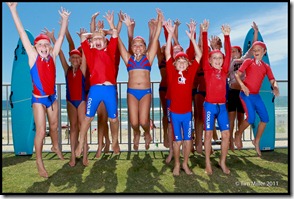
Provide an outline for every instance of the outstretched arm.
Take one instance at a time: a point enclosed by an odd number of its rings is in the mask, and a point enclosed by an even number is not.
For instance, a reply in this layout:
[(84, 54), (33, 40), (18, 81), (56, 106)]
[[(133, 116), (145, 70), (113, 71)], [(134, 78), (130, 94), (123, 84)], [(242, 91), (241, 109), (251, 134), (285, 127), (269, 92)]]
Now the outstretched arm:
[(172, 40), (172, 36), (174, 33), (175, 26), (172, 26), (172, 23), (170, 19), (166, 22), (165, 27), (166, 31), (167, 29), (168, 34), (166, 46), (165, 51), (166, 60), (169, 60), (171, 57), (171, 52)]
[(134, 35), (135, 21), (135, 20), (130, 18), (130, 16), (125, 13), (124, 15), (124, 19), (123, 21), (127, 27), (128, 39), (128, 50), (131, 55), (132, 52), (131, 47)]
[(58, 55), (61, 48), (61, 46), (63, 42), (64, 37), (68, 23), (68, 19), (70, 14), (71, 13), (65, 10), (66, 9), (61, 8), (61, 10), (59, 12), (60, 16), (62, 17), (61, 26), (58, 38), (57, 39), (53, 49), (52, 54), (54, 58)]
[[(82, 72), (84, 76), (85, 78), (86, 76), (87, 65), (86, 58), (83, 50), (82, 53), (82, 59), (80, 69)], [(77, 32), (77, 33), (81, 40), (82, 35), (85, 33), (87, 33), (86, 29), (82, 28), (80, 28), (80, 32)]]
[(93, 33), (96, 29), (96, 21), (95, 23), (96, 18), (99, 14), (101, 12), (97, 12), (93, 14), (91, 18), (90, 27), (90, 32), (92, 32)]
[(153, 40), (152, 40), (148, 51), (147, 52), (147, 57), (151, 65), (152, 65), (152, 64), (157, 52), (157, 41), (159, 37), (161, 31), (163, 18), (163, 14), (161, 10), (160, 9), (156, 9), (157, 13), (157, 17), (156, 22), (157, 20), (157, 26), (155, 34)]
[(7, 4), (10, 10), (15, 24), (21, 40), (26, 51), (28, 55), (29, 59), (29, 63), (30, 67), (32, 67), (38, 54), (37, 52), (30, 42), (30, 41), (26, 33), (19, 17), (18, 14), (16, 7), (17, 7), (17, 3), (15, 2), (8, 2)]
[(186, 30), (186, 33), (188, 36), (193, 45), (196, 55), (195, 56), (195, 60), (199, 63), (202, 56), (202, 52), (199, 47), (196, 43), (195, 35), (196, 33), (196, 22), (192, 27), (191, 26), (189, 31)]

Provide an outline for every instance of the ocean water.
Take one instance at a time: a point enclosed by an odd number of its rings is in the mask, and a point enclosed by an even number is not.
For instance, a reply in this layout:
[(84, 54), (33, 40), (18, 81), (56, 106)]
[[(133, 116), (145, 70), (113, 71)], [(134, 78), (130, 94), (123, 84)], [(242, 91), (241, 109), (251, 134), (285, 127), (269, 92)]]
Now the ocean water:
[[(126, 128), (128, 124), (128, 112), (127, 99), (125, 98), (121, 98), (118, 102), (118, 116), (123, 128)], [(160, 122), (162, 115), (162, 110), (160, 104), (160, 99), (158, 98), (153, 98), (150, 110), (150, 117), (154, 122), (157, 127), (160, 123)], [(7, 115), (8, 117), (8, 121), (11, 122), (11, 115), (9, 102), (5, 100), (2, 100), (2, 127), (7, 124)], [(69, 123), (68, 118), (66, 105), (66, 101), (65, 99), (61, 99), (61, 121), (62, 125), (65, 125)], [(92, 122), (92, 126), (98, 125), (97, 124), (97, 114), (96, 114), (94, 119)]]

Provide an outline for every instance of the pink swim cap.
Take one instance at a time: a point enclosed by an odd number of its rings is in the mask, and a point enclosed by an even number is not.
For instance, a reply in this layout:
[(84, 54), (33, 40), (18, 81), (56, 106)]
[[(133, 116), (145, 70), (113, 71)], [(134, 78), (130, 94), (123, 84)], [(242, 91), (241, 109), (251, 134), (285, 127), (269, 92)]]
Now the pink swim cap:
[(37, 36), (34, 41), (34, 45), (36, 45), (36, 44), (39, 40), (43, 40), (44, 39), (48, 41), (50, 44), (50, 39), (47, 35), (43, 34), (41, 34)]
[(146, 47), (146, 43), (144, 38), (140, 36), (135, 36), (137, 37), (133, 38), (133, 42), (134, 40), (138, 40), (138, 39), (143, 41), (143, 42), (145, 45)]

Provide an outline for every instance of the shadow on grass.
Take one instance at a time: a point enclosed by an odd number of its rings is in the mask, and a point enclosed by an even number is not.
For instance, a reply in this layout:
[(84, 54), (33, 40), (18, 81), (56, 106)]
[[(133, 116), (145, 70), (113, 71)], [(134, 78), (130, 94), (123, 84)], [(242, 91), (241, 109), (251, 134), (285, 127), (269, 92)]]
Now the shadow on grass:
[(119, 159), (119, 155), (107, 154), (103, 154), (101, 158), (95, 162), (89, 174), (85, 179), (84, 183), (80, 186), (78, 191), (76, 192), (83, 193), (93, 193), (97, 192), (104, 193), (116, 193), (116, 188), (118, 184), (118, 181), (116, 171), (117, 160)]
[(63, 190), (65, 191), (68, 189), (77, 187), (77, 193), (81, 193), (81, 192), (80, 188), (83, 182), (82, 176), (84, 172), (85, 167), (82, 163), (82, 158), (78, 160), (77, 159), (76, 166), (74, 167), (70, 167), (67, 161), (58, 171), (57, 171), (46, 180), (45, 180), (41, 182), (37, 182), (33, 183), (33, 185), (27, 189), (26, 193), (49, 193), (50, 187), (53, 183), (54, 186), (65, 186)]
[[(160, 177), (165, 170), (165, 168), (160, 171), (159, 172), (153, 163), (153, 158), (152, 160), (151, 155), (155, 158), (155, 154), (151, 152), (139, 152), (135, 154), (134, 155), (131, 162), (132, 166), (128, 169), (127, 173), (127, 177), (126, 188), (123, 192), (124, 193), (143, 193), (147, 194), (154, 193), (163, 193), (167, 192), (166, 188), (160, 183)], [(142, 160), (139, 156), (143, 154), (144, 154), (144, 158)]]
[(16, 156), (12, 154), (11, 155), (10, 157), (6, 157), (2, 158), (2, 168), (16, 165), (27, 161), (31, 160), (32, 156), (33, 155), (17, 156)]

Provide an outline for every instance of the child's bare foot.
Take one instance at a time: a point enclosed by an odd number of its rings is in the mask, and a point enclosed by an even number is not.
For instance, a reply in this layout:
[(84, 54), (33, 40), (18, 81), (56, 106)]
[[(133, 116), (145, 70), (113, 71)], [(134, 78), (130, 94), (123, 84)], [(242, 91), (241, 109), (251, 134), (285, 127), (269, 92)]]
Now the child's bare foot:
[(192, 175), (193, 173), (192, 172), (187, 165), (182, 165), (183, 170), (184, 170), (187, 175)]
[(211, 146), (211, 150), (210, 154), (211, 156), (214, 152), (214, 150)]
[(45, 168), (42, 160), (37, 160), (36, 163), (39, 175), (44, 178), (48, 178), (48, 174)]
[(167, 135), (165, 139), (164, 137), (164, 144), (163, 142), (164, 147), (169, 148), (169, 142), (167, 137)]
[(202, 154), (203, 153), (202, 146), (196, 146), (196, 151), (198, 154)]
[(210, 162), (209, 164), (206, 164), (205, 173), (208, 175), (212, 175), (213, 172), (212, 169)]
[(77, 158), (80, 158), (81, 156), (83, 145), (82, 147), (81, 143), (79, 143), (75, 151), (75, 154)]
[(150, 147), (150, 144), (152, 140), (152, 138), (150, 134), (151, 133), (145, 133), (147, 132), (144, 133), (145, 137), (144, 136), (145, 144), (145, 148), (147, 151)]
[(256, 150), (258, 156), (261, 157), (261, 151), (260, 150), (259, 143), (258, 143), (254, 140), (252, 140), (252, 144), (255, 146), (255, 150)]
[(88, 158), (85, 156), (83, 156), (83, 164), (84, 166), (88, 166), (89, 162)]
[(111, 141), (107, 140), (104, 148), (104, 153), (109, 153), (110, 146), (110, 142)]
[(226, 163), (221, 164), (223, 163), (219, 162), (219, 166), (220, 166), (223, 172), (223, 173), (228, 174), (230, 174), (230, 170), (229, 169), (225, 164)]
[(52, 145), (51, 150), (52, 152), (56, 153), (58, 157), (62, 160), (64, 160), (63, 154), (61, 152), (58, 148), (54, 148)]
[(139, 134), (135, 134), (134, 137), (133, 142), (134, 144), (133, 149), (137, 151), (139, 147), (140, 138), (140, 134), (138, 133)]
[(120, 152), (120, 148), (118, 142), (116, 143), (112, 143), (112, 148), (115, 154), (119, 154)]
[(74, 158), (72, 155), (70, 162), (69, 161), (69, 166), (74, 167), (76, 163), (76, 159), (74, 155)]
[(243, 148), (242, 139), (242, 134), (239, 134), (239, 131), (236, 131), (235, 134), (235, 144), (238, 150), (239, 150)]
[(168, 164), (169, 164), (172, 159), (173, 155), (173, 152), (170, 152), (168, 156), (165, 161), (167, 165)]
[(234, 148), (235, 149), (233, 140), (231, 141), (230, 142), (229, 149), (233, 152), (234, 152)]
[(176, 165), (173, 170), (173, 175), (175, 176), (179, 176), (180, 174), (180, 165)]
[(103, 146), (98, 146), (97, 152), (96, 153), (95, 158), (100, 158), (102, 152), (102, 148), (103, 148), (105, 144), (101, 145)]

